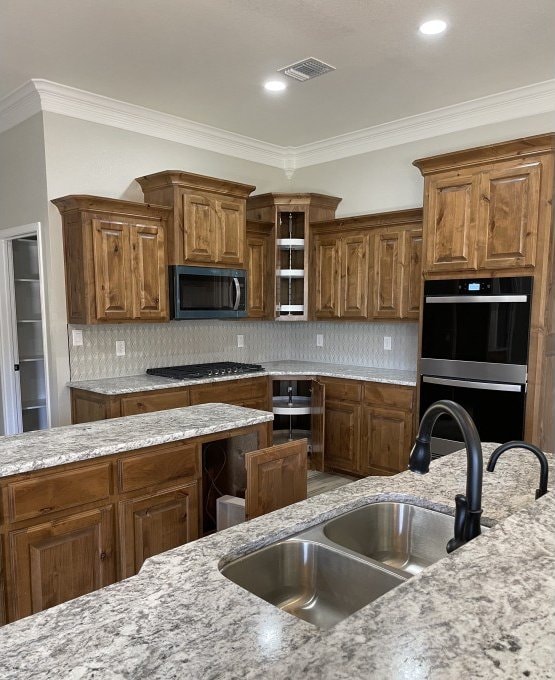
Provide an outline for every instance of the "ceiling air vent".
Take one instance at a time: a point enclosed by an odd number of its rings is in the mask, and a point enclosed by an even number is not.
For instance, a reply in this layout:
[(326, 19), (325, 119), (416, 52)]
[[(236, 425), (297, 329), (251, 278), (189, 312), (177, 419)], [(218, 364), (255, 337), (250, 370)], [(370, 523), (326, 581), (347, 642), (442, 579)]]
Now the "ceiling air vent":
[(296, 80), (303, 82), (337, 69), (334, 67), (324, 62), (312, 57), (310, 57), (303, 60), (277, 70), (278, 72)]

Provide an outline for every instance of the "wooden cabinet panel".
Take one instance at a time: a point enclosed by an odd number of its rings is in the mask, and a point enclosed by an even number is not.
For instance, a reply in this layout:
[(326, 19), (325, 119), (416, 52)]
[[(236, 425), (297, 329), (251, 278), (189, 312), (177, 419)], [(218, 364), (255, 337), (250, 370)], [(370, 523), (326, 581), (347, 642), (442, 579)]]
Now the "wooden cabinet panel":
[(366, 382), (364, 385), (364, 401), (377, 406), (391, 406), (403, 410), (412, 411), (414, 403), (415, 387), (392, 384), (372, 382)]
[(150, 557), (199, 538), (198, 497), (198, 482), (188, 484), (159, 491), (155, 493), (123, 501), (119, 505), (119, 520), (120, 524), (122, 579), (138, 573), (144, 561)]
[(227, 200), (225, 201), (218, 201), (216, 210), (217, 220), (216, 224), (218, 232), (217, 237), (218, 248), (217, 252), (216, 261), (222, 264), (227, 264), (231, 266), (242, 266), (244, 261), (245, 237), (245, 216), (244, 201), (235, 201)]
[(308, 466), (312, 470), (324, 471), (324, 449), (325, 427), (325, 407), (326, 385), (318, 379), (311, 380), (311, 433), (312, 447), (309, 456)]
[(125, 416), (189, 406), (190, 402), (188, 389), (174, 390), (166, 389), (158, 392), (148, 393), (121, 397), (121, 415)]
[(374, 235), (373, 299), (373, 316), (377, 318), (401, 318), (401, 263), (403, 239), (403, 233), (399, 231), (389, 231)]
[(345, 400), (349, 401), (360, 402), (362, 397), (362, 384), (358, 381), (349, 379), (329, 378), (321, 378), (326, 388), (326, 398), (333, 400)]
[(364, 235), (345, 236), (341, 240), (341, 296), (340, 315), (344, 318), (365, 318), (368, 313), (367, 303), (368, 295), (368, 237)]
[(217, 249), (216, 234), (216, 208), (206, 196), (183, 193), (183, 210), (185, 223), (184, 236), (184, 259), (189, 262), (212, 263), (216, 262)]
[(164, 227), (158, 226), (136, 225), (132, 228), (130, 234), (133, 257), (133, 295), (134, 303), (133, 316), (138, 319), (163, 321), (168, 319), (168, 291), (165, 237)]
[(406, 230), (404, 234), (404, 262), (402, 296), (402, 317), (419, 319), (423, 282), (422, 273), (423, 239), (422, 228)]
[(305, 499), (307, 495), (307, 440), (299, 440), (244, 454), (247, 473), (247, 488), (245, 496), (246, 508), (246, 518), (251, 519)]
[(243, 379), (190, 387), (190, 400), (192, 405), (213, 402), (217, 403), (240, 404), (245, 400), (262, 399), (268, 400), (268, 382), (266, 378), (261, 378), (257, 379)]
[(395, 474), (407, 469), (411, 445), (412, 425), (412, 416), (408, 413), (392, 409), (363, 406), (362, 415), (362, 433), (360, 463), (360, 473), (367, 475), (384, 475)]
[(100, 320), (129, 320), (133, 318), (133, 290), (131, 268), (130, 234), (128, 225), (111, 221), (93, 220), (93, 251), (96, 301), (96, 318)]
[(456, 175), (448, 178), (434, 177), (427, 181), (425, 201), (427, 205), (425, 217), (426, 231), (426, 252), (425, 271), (457, 271), (476, 268), (476, 228), (475, 221), (480, 179), (478, 173), (466, 175)]
[(273, 236), (273, 225), (269, 224), (263, 229), (264, 222), (260, 226), (247, 222), (247, 263), (248, 279), (247, 284), (248, 314), (249, 318), (263, 318), (270, 319), (274, 317), (273, 306), (273, 288), (275, 277), (273, 262), (274, 241)]
[(113, 507), (108, 506), (72, 515), (46, 523), (9, 533), (10, 553), (10, 572), (9, 577), (11, 597), (10, 608), (10, 619), (14, 620), (40, 611), (85, 594), (114, 582), (116, 578), (114, 547), (114, 526)]
[(326, 423), (325, 428), (325, 460), (326, 468), (331, 468), (347, 472), (358, 472), (358, 464), (360, 437), (360, 406), (348, 402), (326, 399), (325, 412)]
[(338, 318), (340, 314), (340, 239), (333, 237), (315, 237), (313, 277), (314, 275), (314, 317), (319, 318)]
[(120, 416), (120, 400), (119, 396), (113, 396), (98, 394), (91, 392), (74, 388), (70, 388), (71, 398), (72, 424), (76, 424), (106, 419)]
[(6, 577), (4, 567), (3, 537), (0, 536), (0, 626), (4, 625), (8, 622), (8, 618), (6, 598)]
[(196, 444), (186, 444), (181, 441), (174, 444), (154, 446), (149, 453), (147, 448), (134, 455), (118, 461), (118, 485), (122, 493), (140, 489), (159, 484), (166, 483), (179, 479), (192, 479), (200, 476), (200, 452)]
[(7, 488), (8, 493), (9, 519), (13, 522), (40, 516), (67, 508), (83, 505), (108, 498), (111, 491), (111, 465), (107, 463), (99, 463), (91, 466), (61, 471), (57, 473), (37, 475), (29, 479), (10, 483)]
[(538, 232), (541, 162), (512, 162), (496, 165), (494, 169), (483, 173), (481, 179), (478, 246), (479, 244), (479, 267), (493, 269), (534, 266), (536, 261), (536, 248)]

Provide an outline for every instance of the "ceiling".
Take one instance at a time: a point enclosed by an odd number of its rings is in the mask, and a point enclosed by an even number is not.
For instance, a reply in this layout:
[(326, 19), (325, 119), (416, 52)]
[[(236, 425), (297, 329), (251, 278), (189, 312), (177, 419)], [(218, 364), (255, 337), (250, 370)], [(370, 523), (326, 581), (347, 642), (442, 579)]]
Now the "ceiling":
[[(265, 0), (2, 0), (0, 27), (0, 98), (32, 78), (42, 78), (179, 116), (283, 146), (296, 146), (555, 77), (555, 1), (547, 0)], [(336, 71), (305, 83), (290, 82), (286, 93), (268, 94), (261, 84), (280, 67), (312, 55), (337, 67)], [(442, 36), (424, 37), (416, 31), (423, 20), (443, 17), (450, 26)]]

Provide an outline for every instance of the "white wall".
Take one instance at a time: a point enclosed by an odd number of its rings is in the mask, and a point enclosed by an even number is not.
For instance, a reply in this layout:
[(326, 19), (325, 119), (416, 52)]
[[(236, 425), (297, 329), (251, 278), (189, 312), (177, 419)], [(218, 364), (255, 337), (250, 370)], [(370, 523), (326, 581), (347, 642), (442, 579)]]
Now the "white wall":
[[(37, 114), (18, 125), (0, 134), (0, 232), (4, 229), (40, 222), (44, 225), (47, 241), (47, 208), (46, 173), (43, 138), (43, 122), (41, 114)], [(0, 434), (3, 433), (2, 411), (0, 402)]]
[(296, 171), (293, 181), (295, 191), (309, 191), (333, 194), (343, 198), (337, 212), (338, 217), (422, 206), (423, 180), (419, 170), (411, 164), (416, 159), (457, 150), (543, 133), (555, 131), (555, 114), (549, 113), (517, 119), (493, 125), (489, 125), (389, 148), (303, 168)]
[[(70, 194), (88, 194), (142, 201), (143, 197), (140, 187), (133, 179), (138, 176), (167, 169), (180, 169), (257, 185), (257, 192), (287, 190), (289, 185), (283, 172), (279, 169), (108, 126), (44, 112), (44, 143), (46, 159), (47, 189), (48, 200)], [(52, 326), (55, 330), (51, 339), (51, 347), (56, 356), (55, 373), (56, 397), (60, 407), (53, 424), (61, 424), (70, 422), (69, 390), (64, 386), (70, 378), (69, 359), (66, 326), (65, 290), (61, 219), (56, 207), (49, 203), (50, 266), (51, 290), (57, 291), (51, 302), (50, 314)]]

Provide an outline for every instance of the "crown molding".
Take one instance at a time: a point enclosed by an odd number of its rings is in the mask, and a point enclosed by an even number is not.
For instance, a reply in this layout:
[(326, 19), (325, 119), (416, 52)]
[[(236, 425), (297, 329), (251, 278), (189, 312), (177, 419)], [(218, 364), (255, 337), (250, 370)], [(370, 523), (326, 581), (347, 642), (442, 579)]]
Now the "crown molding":
[(484, 125), (497, 123), (521, 117), (555, 111), (555, 79), (546, 81), (434, 110), (296, 147), (277, 145), (144, 107), (42, 79), (33, 79), (0, 100), (0, 133), (42, 111), (52, 112), (151, 136), (282, 169), (290, 181), (297, 169)]
[(363, 129), (293, 148), (297, 168), (313, 165), (403, 144), (490, 124), (494, 124), (521, 117), (551, 112), (555, 112), (555, 79), (494, 94)]
[(283, 147), (162, 112), (49, 81), (35, 78), (32, 82), (40, 98), (42, 110), (73, 117), (167, 140), (247, 160), (277, 167), (283, 168), (286, 152)]

